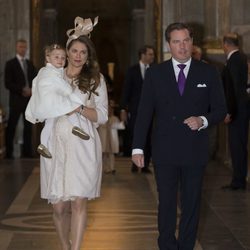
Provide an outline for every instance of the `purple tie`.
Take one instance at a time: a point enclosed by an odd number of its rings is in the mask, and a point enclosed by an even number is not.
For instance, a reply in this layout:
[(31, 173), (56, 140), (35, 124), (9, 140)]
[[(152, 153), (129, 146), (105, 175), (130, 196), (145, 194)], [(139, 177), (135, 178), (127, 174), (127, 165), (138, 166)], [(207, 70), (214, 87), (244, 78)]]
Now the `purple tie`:
[(178, 75), (178, 84), (180, 95), (182, 95), (184, 90), (186, 79), (185, 74), (184, 76), (184, 71), (183, 71), (186, 66), (185, 64), (179, 64), (177, 65), (180, 69), (180, 71)]

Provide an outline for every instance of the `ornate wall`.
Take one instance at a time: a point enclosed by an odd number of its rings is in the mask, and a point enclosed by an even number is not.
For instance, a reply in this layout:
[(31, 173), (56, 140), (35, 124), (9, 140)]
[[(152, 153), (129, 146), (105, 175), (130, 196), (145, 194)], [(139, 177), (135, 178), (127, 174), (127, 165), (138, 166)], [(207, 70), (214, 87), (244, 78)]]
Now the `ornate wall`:
[[(0, 35), (1, 33), (0, 42), (0, 104), (3, 106), (4, 110), (8, 112), (8, 92), (5, 88), (3, 79), (4, 75), (4, 70), (5, 62), (9, 59), (15, 56), (15, 44), (17, 39), (23, 38), (30, 42), (30, 14), (29, 9), (30, 0), (21, 0), (17, 1), (13, 0), (0, 0)], [(27, 54), (30, 55), (30, 49)]]

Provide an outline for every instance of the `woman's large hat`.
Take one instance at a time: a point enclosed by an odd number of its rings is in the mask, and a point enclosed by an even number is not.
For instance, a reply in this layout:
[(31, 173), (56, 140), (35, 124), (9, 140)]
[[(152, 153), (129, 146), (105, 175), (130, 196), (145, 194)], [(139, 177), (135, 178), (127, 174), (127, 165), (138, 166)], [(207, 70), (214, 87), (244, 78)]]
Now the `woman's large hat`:
[(93, 28), (98, 22), (98, 15), (94, 20), (94, 24), (90, 18), (84, 19), (78, 16), (79, 17), (76, 17), (74, 22), (75, 26), (75, 28), (73, 29), (69, 29), (66, 34), (67, 34), (68, 38), (66, 45), (66, 47), (68, 46), (71, 41), (76, 39), (80, 36), (85, 35), (89, 37), (90, 37), (90, 34), (93, 29)]

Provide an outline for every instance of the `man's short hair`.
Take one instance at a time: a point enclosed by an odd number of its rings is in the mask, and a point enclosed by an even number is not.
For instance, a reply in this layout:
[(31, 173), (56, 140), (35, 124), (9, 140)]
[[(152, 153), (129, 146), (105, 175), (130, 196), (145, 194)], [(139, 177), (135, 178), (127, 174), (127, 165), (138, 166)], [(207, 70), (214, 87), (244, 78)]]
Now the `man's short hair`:
[(180, 30), (187, 29), (191, 38), (193, 37), (193, 32), (191, 28), (187, 24), (183, 23), (175, 22), (177, 23), (173, 23), (169, 25), (168, 26), (166, 29), (165, 34), (165, 38), (167, 42), (170, 42), (170, 35), (172, 31), (176, 30)]
[(228, 33), (224, 35), (223, 38), (223, 43), (226, 43), (230, 45), (236, 46), (238, 47), (240, 42), (239, 35), (236, 33)]
[(26, 40), (22, 38), (21, 38), (16, 41), (16, 45), (18, 43), (27, 43), (27, 40)]
[(145, 45), (139, 49), (138, 52), (139, 59), (141, 59), (141, 55), (144, 54), (146, 54), (147, 50), (148, 49), (152, 49), (154, 52), (154, 47), (150, 45)]

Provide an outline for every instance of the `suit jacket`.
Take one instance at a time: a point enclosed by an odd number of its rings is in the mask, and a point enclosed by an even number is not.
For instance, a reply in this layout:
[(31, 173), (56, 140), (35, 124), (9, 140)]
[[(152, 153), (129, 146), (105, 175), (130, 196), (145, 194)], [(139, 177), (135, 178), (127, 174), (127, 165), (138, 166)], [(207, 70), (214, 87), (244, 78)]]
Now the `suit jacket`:
[(232, 116), (234, 118), (238, 111), (242, 105), (247, 105), (248, 100), (248, 96), (246, 91), (248, 78), (248, 69), (247, 58), (244, 54), (237, 51), (231, 55), (224, 68), (222, 74), (224, 88), (227, 105), (228, 111)]
[[(22, 94), (22, 90), (25, 86), (25, 78), (24, 73), (20, 64), (17, 58), (16, 57), (6, 62), (5, 69), (5, 87), (10, 91), (9, 102), (10, 107), (21, 107), (25, 108), (29, 100), (29, 97), (23, 97)], [(31, 61), (27, 60), (26, 59), (27, 65), (29, 86), (31, 89), (33, 77), (34, 78), (36, 76), (37, 72)]]
[(136, 119), (137, 111), (141, 95), (141, 92), (143, 83), (143, 79), (142, 77), (139, 63), (135, 65), (130, 67), (127, 72), (125, 79), (121, 101), (121, 109), (125, 109), (127, 108), (130, 115), (130, 120), (134, 125)]
[(207, 163), (208, 157), (208, 132), (206, 128), (199, 131), (193, 131), (182, 121), (191, 116), (205, 116), (208, 121), (209, 126), (213, 125), (223, 120), (226, 114), (226, 108), (221, 79), (216, 69), (209, 64), (194, 60), (191, 63), (186, 82), (184, 93), (180, 96), (171, 59), (158, 65), (149, 68), (146, 74), (145, 81), (143, 87), (134, 133), (133, 148), (143, 149), (145, 143), (147, 131), (150, 126), (151, 120), (154, 114), (154, 123), (152, 145), (152, 159), (155, 164), (197, 164), (202, 165)]

